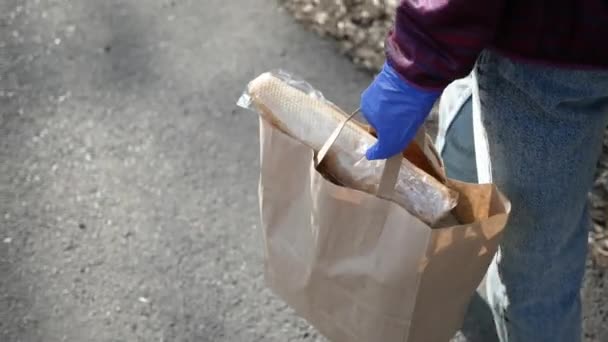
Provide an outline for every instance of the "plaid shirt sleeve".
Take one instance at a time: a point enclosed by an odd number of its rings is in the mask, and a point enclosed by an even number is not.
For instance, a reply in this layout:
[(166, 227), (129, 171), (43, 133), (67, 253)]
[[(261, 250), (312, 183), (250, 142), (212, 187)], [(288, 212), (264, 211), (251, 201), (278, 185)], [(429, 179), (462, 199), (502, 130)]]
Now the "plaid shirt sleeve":
[(397, 9), (394, 27), (389, 34), (385, 45), (387, 61), (398, 73), (415, 86), (425, 89), (441, 90), (453, 80), (466, 76), (470, 73), (479, 54), (494, 38), (502, 15), (506, 0), (402, 0)]

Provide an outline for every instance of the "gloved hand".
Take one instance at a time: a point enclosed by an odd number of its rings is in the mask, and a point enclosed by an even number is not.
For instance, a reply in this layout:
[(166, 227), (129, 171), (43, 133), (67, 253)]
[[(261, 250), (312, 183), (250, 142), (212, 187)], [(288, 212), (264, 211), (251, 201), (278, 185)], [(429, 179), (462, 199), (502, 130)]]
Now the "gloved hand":
[(435, 101), (440, 95), (442, 91), (433, 91), (423, 90), (414, 87), (401, 78), (398, 74), (389, 64), (385, 63), (382, 70), (367, 89), (361, 94), (361, 110), (364, 117), (375, 130), (378, 138), (378, 142), (367, 150), (366, 155), (368, 160), (387, 159), (404, 150), (415, 136), (418, 130), (429, 114)]

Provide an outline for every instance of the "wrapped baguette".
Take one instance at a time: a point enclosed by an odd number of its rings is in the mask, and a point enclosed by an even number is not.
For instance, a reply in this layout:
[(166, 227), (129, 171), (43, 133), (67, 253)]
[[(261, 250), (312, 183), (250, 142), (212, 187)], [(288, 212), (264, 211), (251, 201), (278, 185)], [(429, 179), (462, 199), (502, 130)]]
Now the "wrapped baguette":
[[(296, 81), (283, 74), (264, 73), (249, 83), (247, 91), (238, 103), (242, 106), (253, 110), (281, 131), (318, 152), (337, 126), (346, 119), (347, 114), (325, 99), (308, 85), (300, 81)], [(323, 162), (324, 170), (335, 180), (347, 187), (375, 194), (378, 188), (385, 161), (370, 161), (365, 158), (365, 151), (376, 142), (376, 138), (356, 122), (349, 121), (329, 150)], [(403, 159), (392, 200), (426, 223), (432, 225), (446, 216), (457, 205), (458, 193), (450, 189), (438, 179), (425, 172), (407, 159)]]

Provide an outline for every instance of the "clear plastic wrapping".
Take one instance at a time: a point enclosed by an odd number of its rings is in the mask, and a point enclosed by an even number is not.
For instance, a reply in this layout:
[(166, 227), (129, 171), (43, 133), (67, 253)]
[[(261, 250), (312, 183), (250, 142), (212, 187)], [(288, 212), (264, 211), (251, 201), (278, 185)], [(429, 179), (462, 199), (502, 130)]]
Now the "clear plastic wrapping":
[[(378, 173), (382, 171), (385, 163), (381, 160), (374, 160), (370, 161), (365, 158), (365, 153), (371, 144), (370, 140), (365, 139), (361, 139), (353, 146), (355, 154), (361, 157), (352, 164), (352, 181), (363, 184), (370, 183), (369, 178), (374, 178)], [(270, 75), (278, 79), (286, 85), (300, 91), (308, 97), (317, 101), (324, 103), (328, 106), (339, 110), (335, 104), (325, 97), (323, 93), (301, 78), (295, 75), (289, 73), (281, 69), (276, 69), (265, 74)], [(260, 114), (259, 107), (256, 107), (253, 100), (248, 87), (242, 94), (236, 104), (240, 107), (251, 110)], [(343, 184), (340, 180), (334, 178), (333, 180), (341, 184)], [(335, 127), (327, 127), (333, 131)], [(331, 173), (331, 170), (326, 171)]]
[[(319, 91), (302, 79), (282, 70), (277, 70), (263, 74), (251, 81), (237, 103), (241, 107), (254, 111), (281, 131), (318, 152), (337, 126), (346, 119), (347, 114), (330, 101)], [(344, 186), (375, 194), (386, 162), (377, 160), (371, 161), (365, 157), (366, 150), (376, 142), (376, 138), (361, 125), (353, 121), (349, 121), (330, 149), (324, 161), (325, 170), (333, 180)], [(426, 223), (433, 224), (447, 215), (457, 202), (457, 192), (451, 190), (439, 180), (421, 169), (405, 158), (400, 169), (392, 200)]]
[[(325, 97), (320, 91), (316, 89), (310, 84), (303, 79), (295, 75), (289, 73), (281, 69), (277, 69), (268, 72), (260, 76), (270, 75), (282, 81), (284, 84), (300, 91), (307, 96), (313, 99), (327, 103), (329, 105), (336, 106), (327, 99)], [(257, 111), (256, 107), (253, 104), (251, 96), (250, 97), (249, 86), (237, 101), (237, 105), (248, 110)]]

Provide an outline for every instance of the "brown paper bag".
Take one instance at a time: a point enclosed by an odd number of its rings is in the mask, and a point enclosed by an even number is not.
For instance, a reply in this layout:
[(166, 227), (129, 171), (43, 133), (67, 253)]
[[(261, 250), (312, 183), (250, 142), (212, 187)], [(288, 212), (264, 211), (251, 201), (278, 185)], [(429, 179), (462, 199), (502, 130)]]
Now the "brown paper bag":
[(494, 255), (510, 209), (509, 201), (491, 184), (469, 184), (447, 180), (462, 195), (452, 215), (462, 224), (440, 228), (431, 228), (396, 204), (377, 196), (337, 185), (325, 178), (316, 166), (314, 151), (283, 133), (260, 117), (261, 176), (259, 186), (260, 207), (265, 246), (265, 277), (269, 288), (332, 342), (447, 342), (461, 326), (468, 304)]

